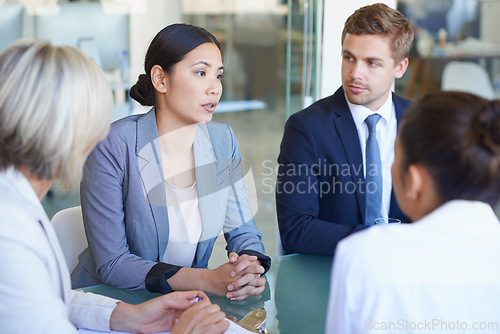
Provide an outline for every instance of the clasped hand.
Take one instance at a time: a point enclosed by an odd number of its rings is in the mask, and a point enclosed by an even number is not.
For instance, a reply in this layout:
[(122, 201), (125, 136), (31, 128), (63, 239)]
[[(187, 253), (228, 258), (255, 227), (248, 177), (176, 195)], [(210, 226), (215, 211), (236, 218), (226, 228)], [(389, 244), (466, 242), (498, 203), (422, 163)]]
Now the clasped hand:
[(216, 277), (211, 281), (215, 284), (213, 293), (220, 296), (224, 296), (233, 300), (241, 300), (253, 295), (257, 295), (263, 292), (265, 287), (266, 279), (260, 276), (265, 272), (257, 257), (244, 254), (240, 256), (232, 251), (229, 256), (229, 261), (215, 269), (212, 270), (212, 274)]

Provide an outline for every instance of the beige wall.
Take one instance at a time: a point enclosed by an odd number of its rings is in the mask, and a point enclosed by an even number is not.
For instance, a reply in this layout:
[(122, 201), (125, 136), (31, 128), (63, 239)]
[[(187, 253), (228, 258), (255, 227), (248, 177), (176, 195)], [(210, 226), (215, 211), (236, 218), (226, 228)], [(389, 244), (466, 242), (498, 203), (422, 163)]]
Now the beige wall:
[(499, 21), (500, 13), (500, 2), (487, 1), (483, 1), (479, 3), (481, 7), (480, 34), (482, 39), (500, 44), (500, 34), (498, 33), (500, 30), (500, 19)]
[[(144, 59), (147, 48), (151, 40), (161, 29), (170, 24), (181, 22), (181, 0), (143, 0), (139, 1), (130, 1), (130, 80), (132, 84), (136, 82), (138, 75), (144, 73)], [(144, 111), (142, 107), (136, 104), (135, 108), (135, 112), (139, 112)]]
[[(480, 33), (480, 37), (486, 41), (495, 43), (500, 44), (500, 34), (498, 33), (500, 30), (500, 2), (487, 1), (480, 2), (481, 8)], [(497, 58), (492, 66), (493, 74), (496, 88), (500, 81), (500, 62)]]

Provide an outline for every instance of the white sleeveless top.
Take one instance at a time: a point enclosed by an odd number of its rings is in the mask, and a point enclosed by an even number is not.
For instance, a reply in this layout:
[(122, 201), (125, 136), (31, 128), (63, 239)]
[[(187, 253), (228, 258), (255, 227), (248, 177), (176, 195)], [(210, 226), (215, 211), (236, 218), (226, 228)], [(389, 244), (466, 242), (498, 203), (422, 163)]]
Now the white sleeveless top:
[(167, 180), (165, 182), (169, 227), (169, 238), (165, 253), (163, 257), (162, 262), (185, 267), (191, 267), (195, 256), (198, 242), (199, 242), (202, 230), (202, 221), (200, 212), (197, 192), (196, 181), (189, 188), (181, 188), (171, 184)]

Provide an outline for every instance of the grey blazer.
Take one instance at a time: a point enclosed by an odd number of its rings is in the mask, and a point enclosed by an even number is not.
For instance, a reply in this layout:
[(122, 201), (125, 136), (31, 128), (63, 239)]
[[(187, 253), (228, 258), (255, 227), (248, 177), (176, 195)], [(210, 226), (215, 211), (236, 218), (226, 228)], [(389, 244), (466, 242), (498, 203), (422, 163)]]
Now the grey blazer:
[[(79, 257), (79, 263), (72, 274), (73, 288), (104, 283), (121, 288), (134, 289), (145, 289), (157, 292), (171, 292), (166, 280), (181, 268), (174, 265), (161, 263), (169, 238), (169, 228), (163, 172), (155, 112), (154, 108), (146, 114), (129, 116), (112, 124), (109, 135), (92, 151), (84, 166), (81, 188), (81, 202), (85, 228), (89, 246)], [(212, 122), (197, 126), (193, 149), (199, 205), (202, 221), (202, 230), (192, 267), (199, 268), (206, 267), (216, 239), (222, 229), (227, 243), (226, 251), (258, 255), (267, 271), (270, 263), (261, 241), (261, 233), (256, 229), (247, 197), (247, 192), (243, 182), (244, 171), (236, 137), (228, 125)]]

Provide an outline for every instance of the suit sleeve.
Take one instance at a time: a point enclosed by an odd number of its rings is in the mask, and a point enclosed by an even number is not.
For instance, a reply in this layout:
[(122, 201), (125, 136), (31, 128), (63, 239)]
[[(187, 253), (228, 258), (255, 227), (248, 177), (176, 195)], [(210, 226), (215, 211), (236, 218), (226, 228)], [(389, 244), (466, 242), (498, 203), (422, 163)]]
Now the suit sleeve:
[(351, 233), (364, 229), (366, 227), (359, 224), (354, 226), (341, 220), (340, 216), (338, 221), (327, 221), (319, 219), (320, 207), (320, 199), (325, 189), (319, 178), (321, 166), (318, 162), (324, 157), (324, 153), (318, 150), (317, 136), (315, 136), (313, 125), (304, 117), (302, 112), (291, 116), (286, 124), (282, 141), (280, 154), (278, 158), (278, 171), (276, 189), (276, 201), (279, 229), (284, 250), (288, 253), (295, 253), (333, 255), (337, 242)]
[(258, 257), (266, 272), (269, 268), (271, 264), (271, 259), (265, 255), (265, 250), (261, 240), (262, 236), (257, 229), (253, 218), (243, 177), (249, 170), (244, 166), (241, 155), (239, 151), (237, 139), (230, 127), (228, 125), (232, 146), (232, 156), (228, 164), (230, 171), (230, 187), (226, 215), (226, 220), (224, 226), (224, 235), (227, 242), (227, 248), (228, 252), (235, 252), (240, 255), (243, 254), (254, 255)]

